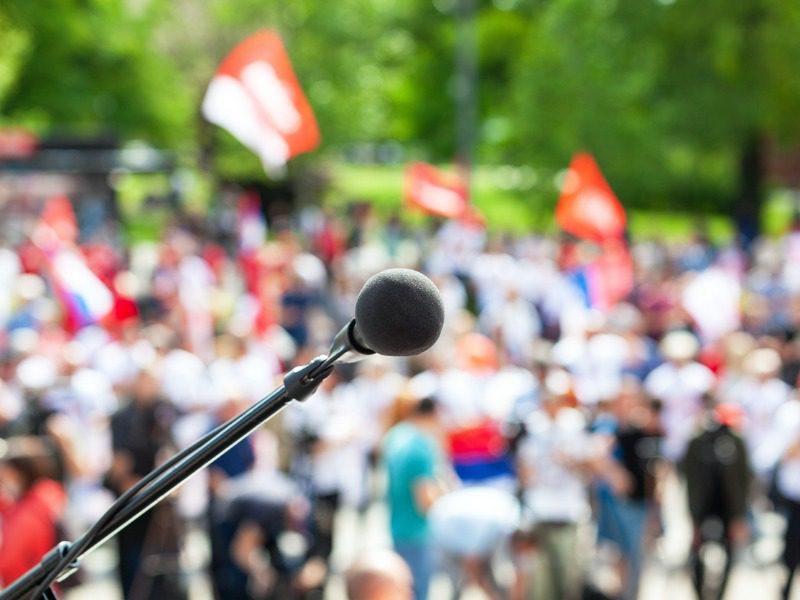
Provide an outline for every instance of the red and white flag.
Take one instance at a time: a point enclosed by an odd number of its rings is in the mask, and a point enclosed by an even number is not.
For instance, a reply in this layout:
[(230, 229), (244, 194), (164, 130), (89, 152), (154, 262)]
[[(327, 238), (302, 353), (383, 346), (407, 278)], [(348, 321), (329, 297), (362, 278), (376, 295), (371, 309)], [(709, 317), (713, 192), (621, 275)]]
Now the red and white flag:
[(608, 310), (629, 295), (634, 285), (633, 261), (625, 240), (626, 214), (624, 208), (610, 187), (592, 156), (587, 153), (578, 153), (572, 158), (556, 209), (556, 221), (563, 230), (581, 239), (596, 244), (600, 253), (589, 262), (575, 266), (572, 270), (572, 275), (586, 298), (588, 305), (600, 310)]
[(556, 220), (560, 227), (569, 233), (581, 239), (598, 242), (623, 236), (626, 224), (625, 210), (610, 187), (592, 156), (587, 153), (578, 153), (573, 157), (566, 177), (562, 186), (561, 193), (556, 209)]
[(84, 326), (101, 322), (114, 309), (114, 298), (112, 292), (90, 268), (76, 245), (78, 231), (77, 222), (70, 200), (64, 196), (55, 196), (46, 202), (41, 216), (32, 233), (32, 241), (42, 252), (45, 258), (45, 263), (54, 291), (64, 310), (66, 328), (71, 331), (76, 331)]
[(263, 245), (267, 235), (267, 224), (262, 212), (260, 198), (256, 192), (245, 192), (239, 197), (237, 211), (237, 234), (240, 252), (245, 253), (258, 251)]
[(405, 189), (406, 201), (409, 205), (414, 206), (429, 214), (446, 218), (460, 218), (466, 214), (469, 208), (467, 187), (460, 178), (448, 175), (430, 164), (419, 162), (409, 164), (406, 170), (405, 179)]
[(207, 120), (225, 129), (259, 156), (266, 172), (280, 171), (291, 157), (313, 149), (319, 144), (320, 136), (314, 114), (295, 76), (288, 56), (279, 36), (271, 31), (261, 31), (245, 39), (226, 56), (210, 83), (202, 104), (202, 113)]

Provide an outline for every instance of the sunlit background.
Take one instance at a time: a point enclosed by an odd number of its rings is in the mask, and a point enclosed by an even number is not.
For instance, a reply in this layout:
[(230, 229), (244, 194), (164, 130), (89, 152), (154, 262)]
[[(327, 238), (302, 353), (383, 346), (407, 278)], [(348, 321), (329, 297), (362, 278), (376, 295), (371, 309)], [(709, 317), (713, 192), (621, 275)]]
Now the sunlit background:
[[(476, 452), (506, 478), (498, 488), (524, 506), (542, 483), (521, 473), (541, 460), (568, 479), (587, 512), (569, 522), (574, 539), (537, 529), (523, 513), (509, 530), (478, 509), (456, 517), (492, 521), (495, 537), (475, 565), (450, 548), (443, 564), (432, 560), (431, 597), (566, 599), (573, 583), (585, 598), (636, 598), (691, 598), (697, 553), (707, 562), (712, 584), (724, 573), (726, 550), (734, 558), (726, 599), (782, 597), (787, 548), (800, 547), (800, 421), (795, 428), (800, 344), (800, 2), (793, 0), (72, 0), (0, 2), (0, 447), (1, 453), (54, 451), (60, 484), (45, 503), (65, 510), (45, 539), (76, 538), (129, 484), (167, 456), (268, 393), (284, 371), (326, 350), (332, 335), (350, 318), (357, 293), (369, 275), (395, 265), (429, 273), (442, 292), (447, 317), (441, 342), (418, 360), (370, 359), (342, 370), (315, 399), (266, 425), (228, 461), (198, 476), (139, 532), (148, 540), (143, 567), (112, 542), (90, 556), (63, 595), (72, 599), (121, 597), (120, 580), (131, 598), (214, 598), (215, 526), (221, 527), (213, 511), (244, 473), (297, 509), (305, 530), (289, 517), (277, 551), (266, 526), (254, 536), (258, 568), (245, 576), (248, 598), (344, 598), (348, 570), (365, 551), (398, 546), (387, 498), (386, 430), (418, 416), (409, 406), (431, 396), (439, 408), (437, 464), (447, 465), (439, 492), (452, 494), (474, 480), (460, 452)], [(281, 88), (319, 138), (272, 164), (262, 145), (279, 109), (208, 100), (234, 48), (264, 30), (275, 33), (297, 80), (293, 88), (273, 61)], [(731, 477), (741, 477), (741, 511), (722, 519), (723, 542), (697, 551), (702, 527), (692, 527), (692, 472), (675, 469), (704, 418), (737, 432), (744, 458)], [(633, 426), (667, 443), (646, 460), (648, 520), (619, 516), (606, 502), (628, 497), (622, 434)], [(10, 527), (21, 486), (11, 469), (0, 471), (0, 527)], [(534, 432), (551, 401), (573, 420), (564, 439)], [(269, 581), (268, 549), (303, 564), (285, 569), (288, 589)], [(21, 558), (5, 528), (0, 555)], [(557, 556), (574, 558), (577, 574), (553, 567)], [(614, 517), (636, 541), (611, 533)], [(585, 449), (565, 460), (558, 445)]]

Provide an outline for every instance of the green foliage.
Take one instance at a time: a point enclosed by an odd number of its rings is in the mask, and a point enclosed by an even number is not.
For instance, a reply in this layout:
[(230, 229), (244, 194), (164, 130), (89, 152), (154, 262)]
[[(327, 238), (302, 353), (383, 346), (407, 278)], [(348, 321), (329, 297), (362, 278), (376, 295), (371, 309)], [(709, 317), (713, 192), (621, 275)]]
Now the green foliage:
[[(163, 59), (155, 43), (153, 33), (164, 3), (152, 2), (133, 3), (122, 0), (54, 0), (50, 2), (31, 2), (27, 0), (5, 0), (0, 11), (0, 28), (11, 28), (16, 57), (12, 51), (12, 65), (0, 68), (0, 79), (8, 81), (4, 94), (0, 94), (0, 114), (5, 120), (27, 125), (41, 132), (53, 131), (90, 134), (111, 133), (127, 138), (142, 137), (154, 143), (178, 145), (185, 143), (191, 108), (186, 101), (185, 88), (176, 84), (176, 73), (170, 62)], [(7, 33), (3, 30), (4, 52)]]
[(28, 51), (30, 41), (29, 36), (26, 32), (18, 27), (9, 19), (7, 15), (0, 11), (0, 37), (3, 49), (0, 53), (0, 106), (11, 88), (16, 82), (20, 68), (20, 64), (24, 56)]
[[(736, 191), (739, 160), (745, 141), (757, 136), (795, 145), (800, 139), (800, 2), (791, 0), (474, 0), (479, 77), (476, 157), (480, 164), (531, 168), (540, 184), (504, 192), (502, 178), (489, 178), (492, 194), (514, 197), (524, 206), (552, 207), (556, 194), (551, 182), (580, 148), (592, 152), (625, 205), (659, 209), (728, 210)], [(399, 143), (408, 157), (449, 163), (455, 155), (454, 75), (457, 32), (454, 0), (201, 0), (6, 0), (0, 7), (0, 121), (30, 125), (40, 131), (112, 132), (178, 148), (212, 147), (214, 172), (224, 179), (265, 178), (257, 158), (215, 126), (198, 130), (200, 100), (219, 60), (245, 36), (265, 27), (279, 30), (319, 122), (324, 144), (310, 158), (317, 161), (352, 155), (355, 145)], [(481, 174), (475, 179), (478, 202), (487, 197)]]
[[(800, 26), (795, 3), (782, 0), (743, 0), (732, 4), (723, 0), (658, 2), (638, 0), (555, 0), (534, 8), (525, 47), (518, 62), (511, 110), (518, 125), (516, 138), (508, 147), (507, 159), (516, 154), (550, 169), (564, 164), (575, 150), (582, 147), (594, 153), (615, 189), (627, 204), (665, 208), (676, 205), (704, 210), (719, 210), (730, 205), (736, 184), (739, 154), (749, 135), (774, 135), (797, 126), (770, 104), (778, 90), (800, 104), (800, 93), (789, 91), (785, 79), (797, 83), (797, 36)], [(779, 43), (771, 31), (779, 26), (785, 35)]]

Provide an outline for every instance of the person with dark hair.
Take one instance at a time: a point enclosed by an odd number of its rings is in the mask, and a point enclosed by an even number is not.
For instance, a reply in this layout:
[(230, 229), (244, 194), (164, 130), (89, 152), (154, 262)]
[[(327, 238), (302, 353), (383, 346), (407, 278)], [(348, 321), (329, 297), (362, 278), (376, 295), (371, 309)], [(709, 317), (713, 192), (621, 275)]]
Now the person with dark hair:
[(11, 583), (37, 564), (40, 560), (59, 540), (59, 525), (66, 503), (66, 493), (62, 485), (55, 480), (57, 468), (52, 452), (39, 438), (25, 437), (10, 438), (7, 442), (0, 441), (6, 450), (0, 458), (0, 588)]
[[(721, 405), (715, 406), (713, 397), (707, 394), (702, 398), (707, 409), (702, 428), (690, 441), (681, 465), (686, 480), (689, 509), (692, 520), (694, 533), (690, 551), (690, 562), (694, 587), (699, 599), (714, 598), (720, 600), (724, 595), (731, 567), (733, 547), (745, 543), (747, 535), (746, 519), (752, 472), (744, 440), (735, 429), (741, 417), (732, 406)], [(715, 590), (707, 589), (705, 566), (702, 555), (703, 547), (710, 542), (720, 543), (725, 553), (725, 560), (721, 578)]]
[[(175, 417), (175, 409), (161, 398), (158, 374), (152, 369), (141, 369), (134, 382), (129, 403), (114, 414), (111, 419), (112, 461), (105, 480), (106, 487), (119, 496), (153, 470), (173, 444), (171, 430)], [(178, 563), (179, 525), (172, 502), (166, 500), (131, 523), (117, 535), (119, 577), (124, 597), (138, 600), (152, 598), (162, 600), (180, 599), (186, 597)]]
[(215, 597), (221, 600), (317, 600), (322, 597), (327, 570), (324, 560), (314, 554), (309, 502), (298, 491), (293, 482), (277, 471), (270, 474), (252, 471), (238, 478), (227, 480), (220, 490), (210, 516), (211, 526), (211, 575)]
[[(787, 518), (787, 524), (784, 536), (784, 547), (782, 559), (787, 571), (783, 592), (783, 599), (788, 600), (791, 595), (792, 585), (796, 572), (800, 566), (800, 514), (800, 432), (798, 432), (782, 457), (778, 478), (778, 490), (782, 497)], [(795, 427), (799, 424), (796, 420)]]
[(604, 509), (597, 518), (601, 525), (598, 537), (615, 545), (620, 553), (619, 572), (622, 586), (621, 597), (630, 600), (638, 598), (645, 551), (645, 542), (648, 526), (658, 519), (658, 474), (661, 469), (660, 445), (661, 441), (660, 402), (643, 398), (640, 384), (634, 380), (628, 380), (618, 394), (614, 406), (618, 425), (609, 440), (608, 456), (600, 464), (598, 499)]
[(440, 489), (436, 482), (437, 468), (442, 460), (439, 438), (441, 434), (437, 405), (431, 397), (416, 401), (405, 418), (387, 432), (382, 447), (382, 455), (388, 478), (388, 501), (391, 535), (395, 550), (408, 564), (414, 579), (414, 597), (418, 600), (426, 600), (433, 567), (432, 545), (427, 516), (427, 512), (440, 495)]
[(307, 321), (309, 310), (316, 301), (314, 293), (298, 274), (290, 271), (288, 284), (281, 297), (281, 324), (300, 349), (308, 343), (309, 333)]

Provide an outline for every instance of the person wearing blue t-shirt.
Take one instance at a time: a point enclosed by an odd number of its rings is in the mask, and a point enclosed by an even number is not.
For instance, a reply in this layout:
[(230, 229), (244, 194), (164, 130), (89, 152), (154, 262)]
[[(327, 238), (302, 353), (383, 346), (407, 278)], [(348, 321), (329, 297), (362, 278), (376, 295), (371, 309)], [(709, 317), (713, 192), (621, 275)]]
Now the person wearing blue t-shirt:
[(408, 416), (387, 432), (383, 445), (383, 457), (388, 479), (388, 501), (391, 535), (395, 549), (410, 567), (414, 580), (414, 592), (416, 600), (426, 600), (433, 567), (432, 547), (427, 516), (427, 511), (440, 494), (436, 479), (436, 473), (442, 459), (438, 436), (440, 427), (436, 404), (431, 398), (425, 398), (416, 403)]

